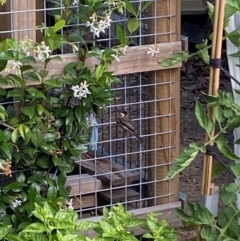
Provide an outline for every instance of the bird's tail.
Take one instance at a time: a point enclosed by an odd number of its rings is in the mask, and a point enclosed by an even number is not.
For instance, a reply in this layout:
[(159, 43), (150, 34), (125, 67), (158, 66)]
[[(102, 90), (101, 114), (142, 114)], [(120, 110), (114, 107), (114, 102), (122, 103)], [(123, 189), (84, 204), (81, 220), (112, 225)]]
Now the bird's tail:
[(140, 137), (138, 133), (136, 131), (134, 134), (137, 139), (140, 145), (141, 144), (143, 143), (143, 137)]

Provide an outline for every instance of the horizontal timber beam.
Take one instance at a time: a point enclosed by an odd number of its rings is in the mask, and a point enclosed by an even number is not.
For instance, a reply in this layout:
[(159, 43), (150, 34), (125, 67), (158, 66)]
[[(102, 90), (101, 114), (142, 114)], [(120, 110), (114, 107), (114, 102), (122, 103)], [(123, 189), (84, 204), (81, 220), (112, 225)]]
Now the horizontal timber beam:
[[(121, 75), (137, 73), (153, 71), (167, 69), (167, 68), (160, 66), (158, 62), (170, 57), (171, 57), (172, 53), (180, 52), (182, 48), (181, 47), (181, 41), (177, 41), (179, 42), (162, 43), (154, 45), (148, 45), (129, 47), (125, 55), (119, 57), (120, 61), (115, 60), (110, 67), (110, 71), (112, 71), (116, 76)], [(78, 56), (75, 54), (65, 54), (60, 56), (62, 61), (55, 59), (50, 61), (46, 69), (49, 71), (49, 76), (53, 75), (62, 76), (64, 67), (69, 63), (78, 61)], [(86, 65), (93, 71), (95, 66), (99, 64), (99, 59), (98, 61), (95, 57), (91, 57), (86, 60)], [(150, 47), (158, 48), (159, 52), (160, 53), (156, 53), (154, 57), (147, 53)], [(41, 61), (37, 61), (37, 64), (33, 65), (38, 69), (43, 69), (44, 65)], [(38, 82), (33, 82), (29, 81), (26, 85), (32, 86), (41, 84)], [(175, 65), (168, 68), (176, 68), (181, 67), (181, 62)], [(10, 88), (14, 86), (6, 86), (0, 85), (0, 87), (5, 88)], [(7, 73), (3, 70), (0, 74), (5, 74)], [(15, 73), (13, 69), (10, 73)]]

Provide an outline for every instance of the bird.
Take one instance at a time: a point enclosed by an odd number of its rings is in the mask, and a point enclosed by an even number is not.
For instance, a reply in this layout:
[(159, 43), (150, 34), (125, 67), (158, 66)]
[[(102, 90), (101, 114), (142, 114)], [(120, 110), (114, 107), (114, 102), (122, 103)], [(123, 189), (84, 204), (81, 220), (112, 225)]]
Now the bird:
[(134, 136), (135, 136), (140, 144), (144, 143), (143, 142), (143, 139), (141, 138), (133, 125), (131, 121), (131, 119), (128, 112), (126, 111), (119, 111), (118, 119), (117, 120), (117, 124), (118, 124), (125, 130), (129, 132)]

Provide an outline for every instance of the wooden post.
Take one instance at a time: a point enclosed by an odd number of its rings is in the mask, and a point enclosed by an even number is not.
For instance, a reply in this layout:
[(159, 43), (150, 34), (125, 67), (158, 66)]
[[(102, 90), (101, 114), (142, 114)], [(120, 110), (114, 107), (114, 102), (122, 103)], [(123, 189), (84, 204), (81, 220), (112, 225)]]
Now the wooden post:
[[(149, 205), (157, 205), (177, 201), (178, 199), (178, 177), (171, 181), (163, 181), (170, 169), (169, 163), (175, 160), (176, 157), (179, 153), (179, 139), (180, 128), (179, 124), (180, 120), (180, 99), (179, 95), (180, 89), (180, 68), (175, 68), (170, 70), (163, 70), (154, 72), (150, 72), (148, 76), (150, 84), (155, 84), (155, 86), (150, 87), (150, 95), (151, 101), (149, 105), (149, 117), (153, 117), (149, 121), (149, 130), (150, 134), (159, 133), (165, 133), (150, 137), (149, 144), (149, 149), (153, 149), (149, 154), (149, 166), (157, 166), (149, 168), (149, 181), (157, 182), (149, 185), (149, 196), (154, 198), (150, 200)], [(148, 22), (149, 33), (156, 35), (148, 39), (152, 44), (157, 43), (180, 41), (180, 0), (157, 0), (150, 5), (148, 13), (153, 19)], [(165, 117), (153, 118), (160, 115), (166, 115)], [(154, 150), (157, 148), (164, 148), (161, 150)], [(155, 199), (156, 196), (162, 196)]]
[[(35, 42), (36, 42), (36, 29), (35, 31), (36, 23), (36, 0), (17, 0), (12, 1), (12, 12), (13, 10), (12, 19), (12, 25), (13, 37), (18, 40), (23, 40), (26, 36)], [(16, 102), (14, 105), (14, 111), (16, 115), (20, 113), (21, 109), (20, 105)], [(30, 54), (34, 55), (34, 52)]]
[[(36, 0), (17, 0), (12, 1), (12, 11), (16, 13), (12, 14), (13, 37), (19, 40), (23, 39), (27, 36), (34, 41), (36, 41), (36, 29), (35, 31), (36, 23), (36, 12), (33, 10), (36, 10)], [(22, 12), (17, 12), (20, 11)]]
[(2, 41), (6, 39), (11, 37), (11, 33), (3, 33), (6, 31), (10, 31), (11, 29), (11, 18), (10, 13), (8, 15), (7, 12), (10, 12), (10, 5), (10, 1), (6, 1), (8, 2), (2, 6), (1, 4), (0, 7), (0, 41)]
[[(39, 26), (43, 24), (44, 22), (44, 15), (45, 13), (43, 12), (47, 10), (44, 10), (44, 1), (42, 0), (37, 0), (36, 3), (36, 8), (38, 11), (36, 13), (36, 26)], [(36, 33), (36, 40), (39, 44), (43, 39), (43, 33), (39, 30), (37, 30)], [(39, 11), (40, 10), (42, 11)]]

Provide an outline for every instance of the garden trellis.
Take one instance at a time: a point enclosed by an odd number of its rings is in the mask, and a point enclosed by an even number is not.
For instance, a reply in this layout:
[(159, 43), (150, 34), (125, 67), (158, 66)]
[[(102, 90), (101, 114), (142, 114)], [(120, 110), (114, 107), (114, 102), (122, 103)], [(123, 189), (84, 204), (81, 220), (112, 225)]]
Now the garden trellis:
[[(170, 68), (164, 68), (157, 63), (169, 57), (174, 53), (181, 51), (180, 32), (180, 0), (154, 0), (151, 4), (140, 16), (140, 28), (131, 38), (131, 45), (128, 49), (126, 55), (120, 57), (120, 62), (116, 60), (110, 70), (122, 79), (122, 84), (117, 84), (113, 87), (117, 94), (116, 99), (101, 116), (97, 116), (98, 132), (97, 150), (91, 151), (81, 156), (76, 162), (74, 173), (68, 177), (67, 184), (70, 187), (75, 209), (79, 211), (80, 218), (92, 215), (99, 215), (104, 206), (110, 206), (118, 202), (124, 203), (129, 209), (144, 208), (149, 212), (151, 206), (166, 204), (165, 209), (178, 208), (178, 180), (166, 181), (164, 179), (179, 151), (179, 141), (180, 103), (179, 99), (180, 83), (180, 63)], [(52, 26), (54, 22), (54, 14), (58, 11), (64, 11), (60, 1), (18, 0), (8, 0), (7, 4), (0, 7), (0, 40), (11, 37), (21, 40), (26, 36), (38, 42), (42, 42), (42, 32), (35, 26), (41, 26), (43, 22), (47, 26)], [(117, 41), (116, 24), (125, 27), (127, 19), (132, 15), (126, 11), (122, 17), (115, 12), (112, 17), (112, 23), (108, 30), (93, 44), (102, 48), (112, 47)], [(139, 145), (133, 137), (123, 132), (116, 122), (116, 111), (124, 109), (130, 113), (133, 123), (143, 139), (143, 144)], [(61, 55), (62, 61), (55, 60), (48, 64), (48, 70), (50, 74), (61, 74), (64, 66), (73, 61), (78, 59), (71, 49), (63, 47), (55, 53)], [(75, 27), (85, 24), (77, 20), (72, 24), (63, 28), (62, 35), (66, 36), (74, 31), (81, 36), (85, 34)], [(93, 57), (87, 60), (88, 65), (93, 68), (99, 62)], [(136, 0), (131, 2), (137, 7), (148, 1)], [(155, 48), (156, 54), (148, 54), (149, 48)], [(38, 85), (38, 83), (29, 81), (28, 85)], [(1, 183), (7, 178), (1, 175)], [(43, 63), (37, 62), (36, 66), (41, 66)], [(174, 214), (168, 213), (169, 217)]]

